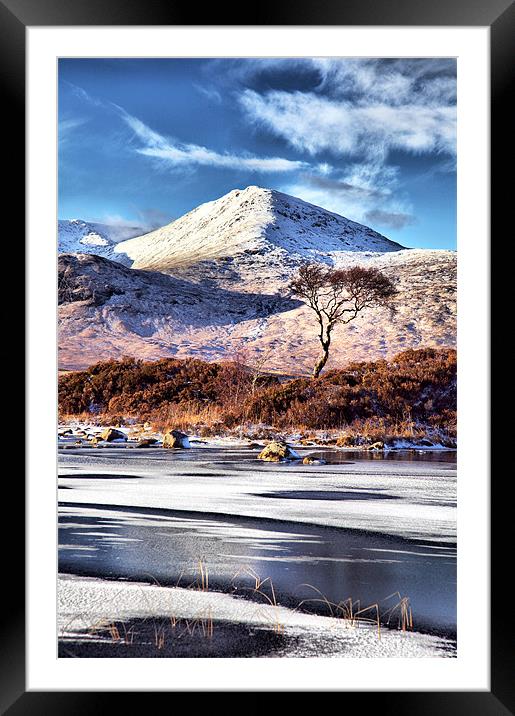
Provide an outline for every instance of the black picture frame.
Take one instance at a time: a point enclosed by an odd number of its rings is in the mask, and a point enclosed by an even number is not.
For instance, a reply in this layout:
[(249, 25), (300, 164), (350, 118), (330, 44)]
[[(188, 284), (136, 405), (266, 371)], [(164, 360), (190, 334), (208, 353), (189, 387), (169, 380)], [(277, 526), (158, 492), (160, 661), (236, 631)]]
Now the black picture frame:
[[(13, 152), (9, 170), (9, 197), (6, 224), (12, 221), (12, 235), (19, 234), (25, 210), (24, 148), (25, 144), (25, 28), (34, 26), (201, 25), (481, 26), (489, 27), (491, 35), (491, 152), (492, 161), (491, 235), (498, 231), (511, 207), (511, 182), (503, 180), (511, 173), (509, 148), (513, 120), (509, 110), (515, 30), (515, 7), (510, 0), (380, 0), (298, 0), (294, 3), (265, 0), (248, 8), (214, 5), (195, 5), (166, 0), (0, 0), (0, 74), (7, 136)], [(345, 708), (352, 708), (358, 698), (361, 706), (399, 715), (462, 714), (487, 716), (515, 713), (515, 663), (511, 624), (505, 619), (509, 598), (504, 579), (511, 534), (511, 522), (500, 518), (502, 504), (511, 505), (513, 489), (507, 479), (501, 487), (492, 482), (491, 557), (491, 691), (404, 692), (346, 692)], [(4, 538), (5, 549), (3, 575), (8, 584), (9, 608), (3, 610), (0, 637), (0, 711), (13, 716), (24, 714), (94, 714), (125, 708), (121, 694), (112, 692), (27, 692), (25, 683), (24, 534), (19, 530), (14, 538), (11, 526)], [(21, 510), (24, 503), (24, 487), (21, 475), (11, 476), (9, 499)], [(130, 709), (148, 709), (150, 693), (130, 693)], [(19, 266), (21, 248), (18, 244), (16, 261)], [(494, 289), (491, 299), (493, 306), (497, 295)]]

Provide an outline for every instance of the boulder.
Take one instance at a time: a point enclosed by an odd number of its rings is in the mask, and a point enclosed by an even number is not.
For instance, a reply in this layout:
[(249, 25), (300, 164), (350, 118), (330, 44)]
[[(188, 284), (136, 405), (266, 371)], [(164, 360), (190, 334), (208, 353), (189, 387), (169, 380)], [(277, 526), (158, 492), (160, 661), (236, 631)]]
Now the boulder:
[(315, 457), (313, 456), (307, 456), (303, 459), (302, 463), (306, 465), (323, 465), (327, 463), (324, 459)]
[(188, 436), (180, 431), (176, 430), (168, 430), (165, 434), (163, 438), (163, 448), (191, 448), (189, 441)]
[(123, 432), (114, 428), (106, 428), (100, 435), (101, 439), (107, 442), (112, 442), (116, 440), (122, 440), (127, 441), (127, 435)]
[(156, 443), (158, 442), (156, 438), (145, 438), (141, 440), (140, 440), (135, 447), (140, 448), (146, 448), (150, 447)]
[(300, 456), (290, 447), (286, 443), (274, 440), (267, 445), (258, 455), (258, 459), (265, 460), (263, 461), (280, 462), (286, 460), (293, 460), (300, 459)]

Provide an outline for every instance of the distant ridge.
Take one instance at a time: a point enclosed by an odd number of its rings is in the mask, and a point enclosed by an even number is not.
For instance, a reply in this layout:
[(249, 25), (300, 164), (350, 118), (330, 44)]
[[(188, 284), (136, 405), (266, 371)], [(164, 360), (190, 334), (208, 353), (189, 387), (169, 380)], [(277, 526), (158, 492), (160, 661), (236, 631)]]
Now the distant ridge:
[(122, 252), (114, 252), (116, 243), (141, 234), (141, 227), (122, 225), (111, 225), (95, 222), (87, 222), (80, 219), (58, 220), (58, 253), (79, 253), (94, 254), (128, 265), (133, 262)]

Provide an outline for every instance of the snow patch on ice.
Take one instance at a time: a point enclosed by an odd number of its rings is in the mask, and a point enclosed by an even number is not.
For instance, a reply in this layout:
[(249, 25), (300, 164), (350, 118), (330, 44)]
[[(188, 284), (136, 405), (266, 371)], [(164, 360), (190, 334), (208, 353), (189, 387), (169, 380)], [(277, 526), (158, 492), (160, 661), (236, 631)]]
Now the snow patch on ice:
[(58, 622), (60, 638), (87, 639), (83, 633), (103, 620), (120, 621), (143, 618), (203, 619), (208, 614), (212, 617), (215, 629), (218, 622), (249, 625), (269, 629), (279, 624), (286, 639), (284, 650), (277, 652), (273, 656), (294, 657), (385, 657), (410, 658), (454, 656), (454, 643), (449, 640), (425, 634), (381, 628), (380, 639), (375, 625), (363, 623), (353, 625), (344, 620), (309, 614), (279, 606), (252, 601), (221, 593), (179, 588), (166, 588), (153, 585), (122, 581), (106, 581), (61, 575), (58, 584)]

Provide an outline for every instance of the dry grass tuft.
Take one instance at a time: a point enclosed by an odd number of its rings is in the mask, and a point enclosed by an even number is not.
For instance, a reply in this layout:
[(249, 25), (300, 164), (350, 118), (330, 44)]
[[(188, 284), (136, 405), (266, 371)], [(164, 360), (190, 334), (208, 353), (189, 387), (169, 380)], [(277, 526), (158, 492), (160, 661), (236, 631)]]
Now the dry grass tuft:
[[(362, 625), (374, 625), (377, 631), (377, 637), (381, 640), (381, 625), (391, 628), (397, 620), (397, 628), (404, 632), (413, 630), (413, 614), (409, 598), (396, 592), (385, 598), (382, 603), (390, 602), (389, 606), (382, 611), (379, 602), (362, 607), (359, 600), (354, 601), (351, 596), (337, 603), (328, 599), (316, 586), (304, 582), (298, 588), (306, 587), (312, 590), (316, 596), (302, 599), (297, 605), (296, 609), (301, 610), (310, 604), (324, 605), (327, 609), (327, 616), (340, 622), (347, 627), (358, 628)], [(159, 652), (164, 649), (169, 638), (179, 639), (185, 636), (193, 637), (197, 635), (205, 639), (212, 639), (214, 635), (214, 619), (211, 605), (191, 619), (179, 618), (172, 612), (167, 618), (154, 618), (152, 626), (153, 645)], [(281, 606), (278, 602), (275, 589), (271, 577), (263, 578), (249, 565), (244, 565), (236, 572), (231, 581), (234, 591), (247, 592), (262, 599), (266, 605), (273, 607), (273, 618), (266, 612), (258, 610), (276, 634), (285, 634), (285, 627), (280, 617)], [(130, 646), (138, 639), (135, 624), (127, 626), (122, 620), (115, 621), (102, 619), (86, 629), (91, 636), (107, 636), (112, 642)], [(186, 587), (208, 593), (209, 589), (209, 574), (207, 565), (201, 557), (197, 563), (198, 577)], [(63, 635), (67, 633), (70, 626), (79, 616), (69, 622), (63, 630)], [(180, 586), (181, 576), (175, 586)], [(161, 586), (157, 580), (153, 578), (154, 583)], [(250, 581), (250, 587), (244, 583)]]

